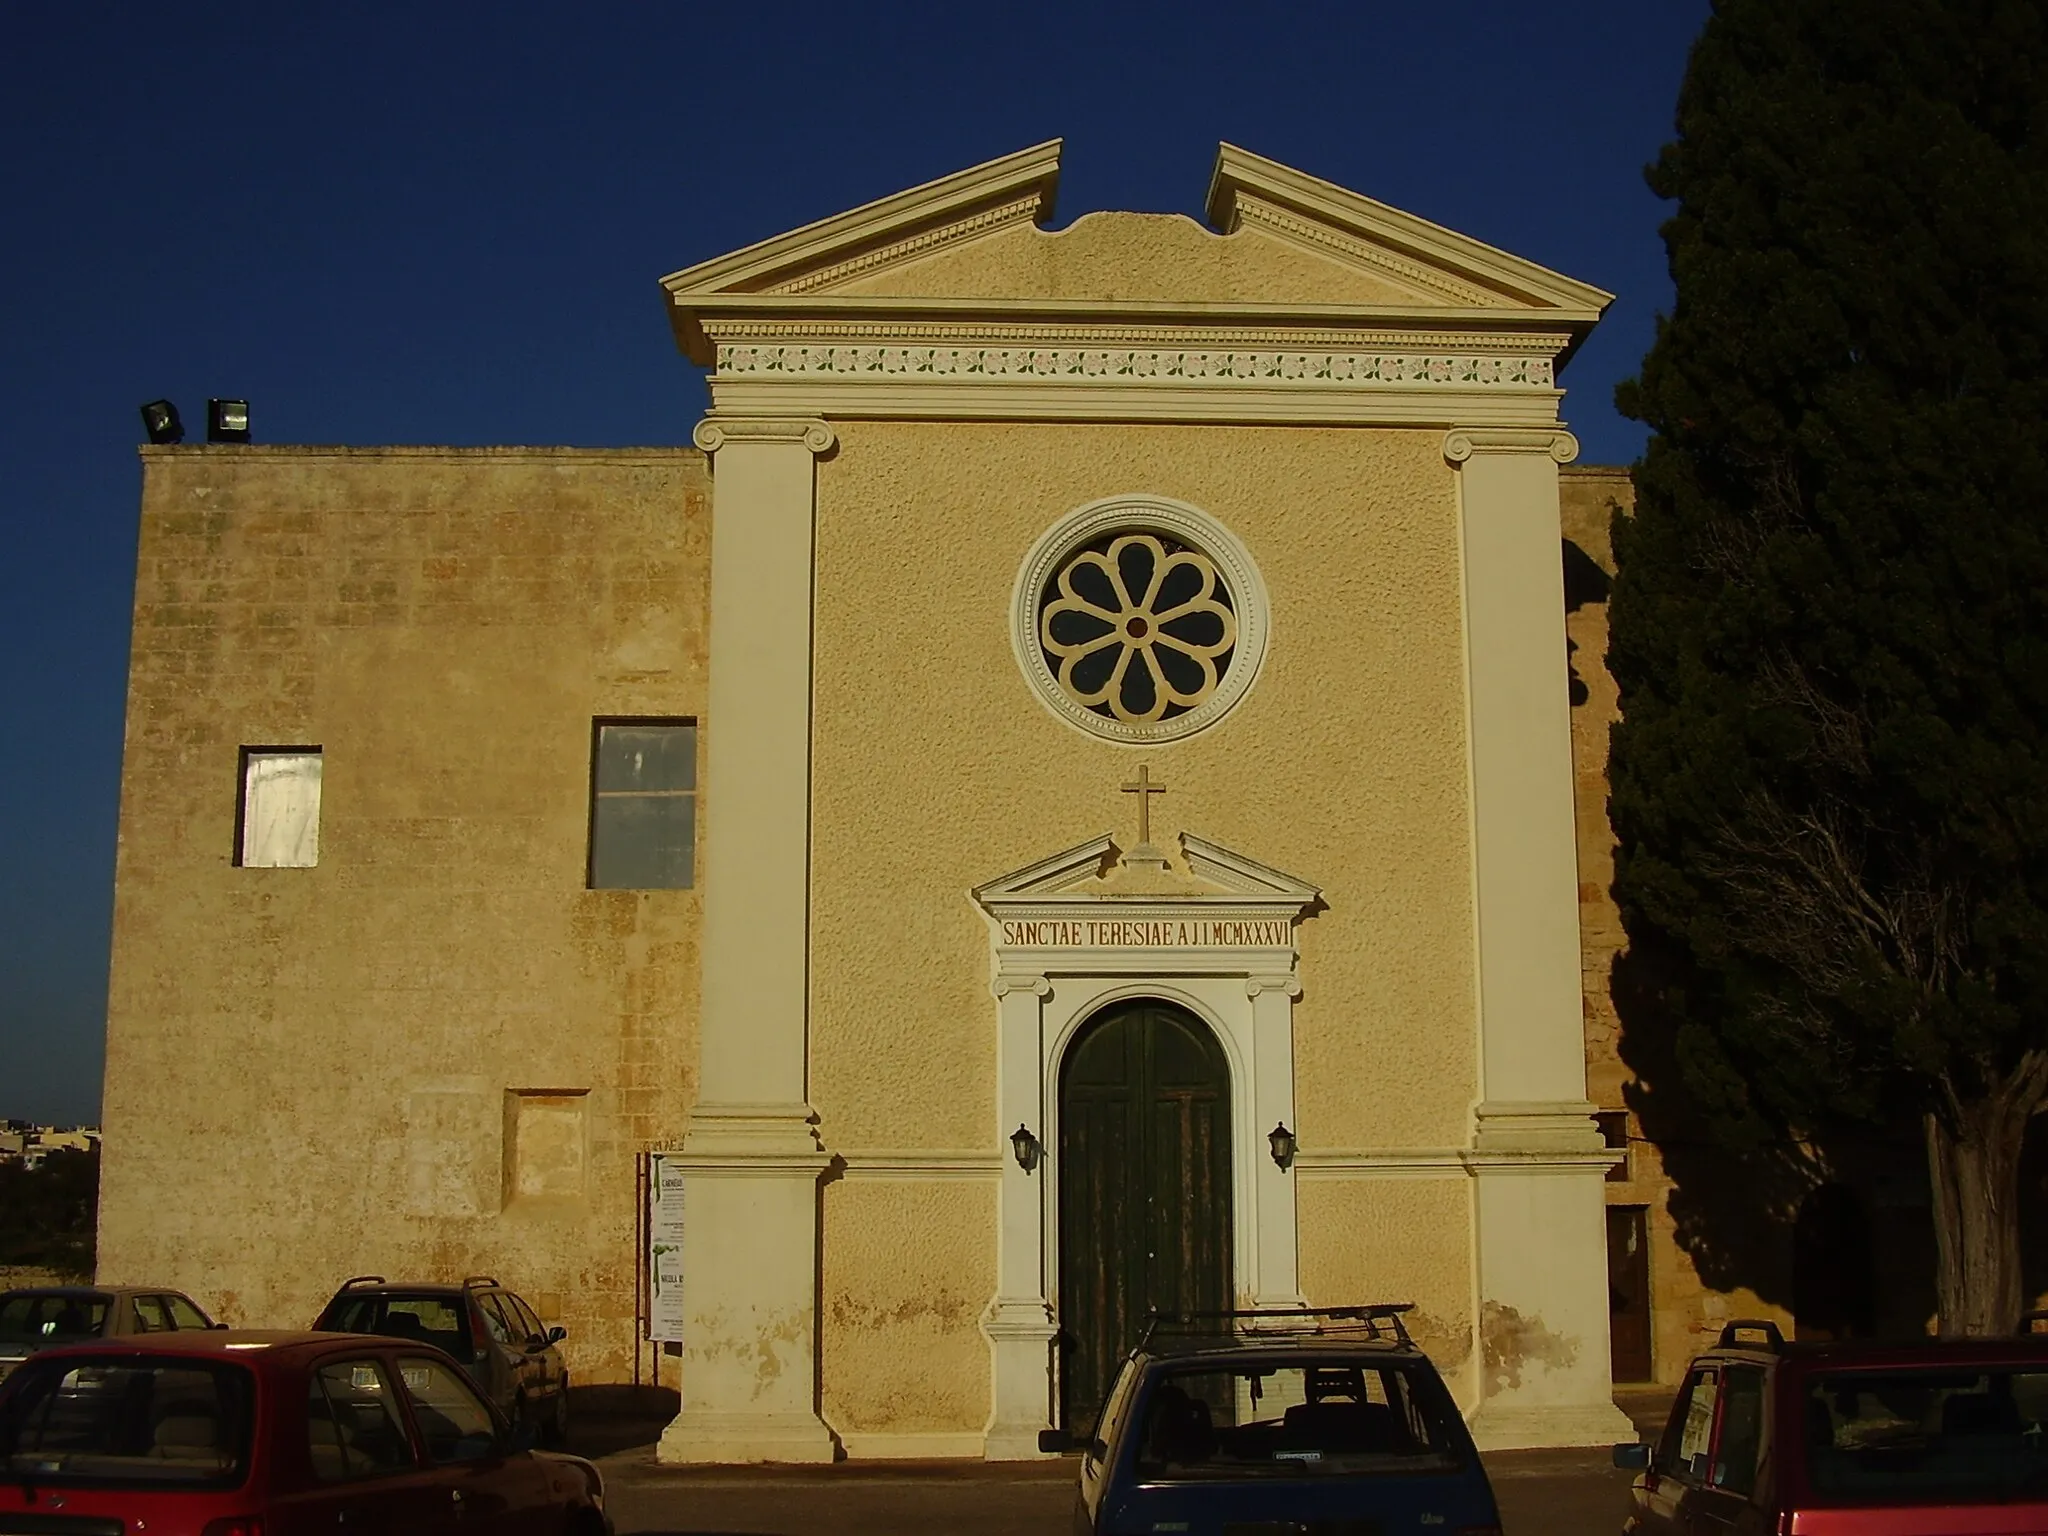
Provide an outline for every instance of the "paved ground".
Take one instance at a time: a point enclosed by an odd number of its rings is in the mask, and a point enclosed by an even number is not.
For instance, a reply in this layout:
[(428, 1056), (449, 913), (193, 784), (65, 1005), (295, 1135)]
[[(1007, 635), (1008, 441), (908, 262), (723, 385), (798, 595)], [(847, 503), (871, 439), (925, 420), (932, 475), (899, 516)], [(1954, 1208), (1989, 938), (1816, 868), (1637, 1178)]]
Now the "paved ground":
[[(621, 1536), (956, 1536), (1069, 1536), (1075, 1472), (1071, 1463), (846, 1463), (831, 1467), (748, 1470), (660, 1468), (645, 1445), (602, 1455), (611, 1508)], [(1497, 1453), (1486, 1458), (1508, 1536), (1597, 1536), (1618, 1531), (1627, 1508), (1628, 1475), (1612, 1470), (1604, 1450)]]

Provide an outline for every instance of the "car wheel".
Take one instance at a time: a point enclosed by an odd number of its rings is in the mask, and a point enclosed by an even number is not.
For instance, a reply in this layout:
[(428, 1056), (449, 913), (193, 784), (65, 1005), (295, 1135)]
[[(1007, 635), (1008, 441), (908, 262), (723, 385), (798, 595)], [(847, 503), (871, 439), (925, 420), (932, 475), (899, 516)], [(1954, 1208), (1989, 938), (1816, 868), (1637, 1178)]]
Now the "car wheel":
[(545, 1444), (558, 1448), (565, 1444), (568, 1436), (569, 1409), (566, 1386), (556, 1391), (546, 1423), (540, 1433)]

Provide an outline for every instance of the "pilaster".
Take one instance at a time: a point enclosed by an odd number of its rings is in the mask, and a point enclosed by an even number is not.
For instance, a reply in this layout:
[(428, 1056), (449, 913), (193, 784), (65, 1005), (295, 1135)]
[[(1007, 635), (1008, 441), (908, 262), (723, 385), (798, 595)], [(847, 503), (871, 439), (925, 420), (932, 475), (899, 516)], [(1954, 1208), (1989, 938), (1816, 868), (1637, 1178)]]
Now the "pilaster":
[(1568, 678), (1556, 468), (1576, 456), (1576, 440), (1559, 428), (1465, 428), (1447, 434), (1443, 454), (1459, 471), (1466, 624), (1481, 1090), (1469, 1167), (1474, 1174), (1481, 1399), (1471, 1427), (1482, 1449), (1604, 1443), (1632, 1433), (1611, 1399), (1602, 1179), (1607, 1163), (1585, 1091)]
[[(997, 1145), (1004, 1148), (998, 1202), (998, 1289), (980, 1323), (992, 1351), (992, 1397), (990, 1417), (984, 1431), (985, 1460), (1036, 1459), (1038, 1432), (1052, 1424), (1052, 1346), (1055, 1336), (1042, 1241), (1048, 1179), (1056, 1176), (1049, 1151), (1043, 1145), (1046, 1129), (1041, 1050), (1041, 1011), (1053, 988), (1043, 974), (999, 973), (990, 987), (998, 1002)], [(1041, 1145), (1029, 1168), (1012, 1156), (1009, 1137), (1022, 1127)]]
[(694, 441), (714, 458), (710, 646), (699, 1092), (682, 1158), (685, 1208), (683, 1409), (657, 1447), (664, 1462), (830, 1461), (837, 1447), (817, 1412), (817, 1183), (827, 1164), (806, 1099), (810, 701), (815, 456), (833, 446), (833, 432), (823, 421), (710, 417), (698, 424)]

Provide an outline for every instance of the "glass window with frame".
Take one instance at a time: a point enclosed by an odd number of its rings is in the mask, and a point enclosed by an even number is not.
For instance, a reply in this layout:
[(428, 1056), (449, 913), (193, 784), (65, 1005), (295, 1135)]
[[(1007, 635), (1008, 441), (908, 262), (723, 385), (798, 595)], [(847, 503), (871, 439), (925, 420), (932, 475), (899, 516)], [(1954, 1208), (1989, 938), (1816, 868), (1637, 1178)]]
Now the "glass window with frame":
[(413, 1453), (387, 1377), (374, 1360), (353, 1360), (322, 1365), (310, 1377), (308, 1404), (308, 1450), (314, 1474), (323, 1483), (405, 1472), (414, 1466)]
[(1706, 1480), (1718, 1389), (1718, 1372), (1712, 1369), (1692, 1372), (1673, 1409), (1655, 1459), (1656, 1470), (1662, 1474), (1700, 1482)]
[(485, 1294), (476, 1298), (494, 1340), (504, 1346), (511, 1347), (520, 1342), (520, 1332), (516, 1320), (516, 1312), (504, 1305), (504, 1297), (498, 1294)]
[(1720, 1396), (1720, 1427), (1715, 1439), (1711, 1483), (1722, 1491), (1747, 1497), (1755, 1489), (1762, 1446), (1767, 1376), (1761, 1367), (1730, 1365), (1725, 1371)]
[(318, 864), (322, 751), (317, 747), (242, 748), (239, 816), (235, 864), (250, 868), (310, 868)]
[(166, 1310), (163, 1297), (154, 1295), (141, 1295), (132, 1298), (132, 1305), (136, 1315), (139, 1332), (146, 1333), (173, 1330), (175, 1326)]
[(1388, 1475), (1455, 1470), (1461, 1462), (1455, 1408), (1430, 1376), (1397, 1364), (1334, 1358), (1296, 1362), (1207, 1363), (1174, 1368), (1156, 1381), (1146, 1400), (1137, 1436), (1139, 1477), (1166, 1481)]
[(404, 1389), (411, 1403), (427, 1460), (436, 1465), (494, 1459), (500, 1452), (496, 1424), (486, 1406), (460, 1375), (441, 1362), (424, 1357), (401, 1357), (399, 1364)]
[(186, 1298), (180, 1295), (173, 1294), (165, 1297), (164, 1302), (170, 1314), (174, 1328), (188, 1330), (205, 1330), (211, 1326), (207, 1318)]
[(588, 883), (592, 889), (685, 889), (694, 886), (697, 728), (694, 720), (666, 721), (597, 721), (594, 728), (591, 824)]
[(2048, 1370), (2025, 1367), (1930, 1363), (1927, 1367), (1891, 1367), (1817, 1374), (1805, 1384), (1803, 1454), (1816, 1502), (1852, 1504), (1876, 1501), (1965, 1502), (2041, 1497), (2048, 1488)]
[(528, 1339), (545, 1337), (546, 1329), (529, 1305), (516, 1295), (508, 1292), (503, 1295), (511, 1314), (516, 1317), (522, 1336)]

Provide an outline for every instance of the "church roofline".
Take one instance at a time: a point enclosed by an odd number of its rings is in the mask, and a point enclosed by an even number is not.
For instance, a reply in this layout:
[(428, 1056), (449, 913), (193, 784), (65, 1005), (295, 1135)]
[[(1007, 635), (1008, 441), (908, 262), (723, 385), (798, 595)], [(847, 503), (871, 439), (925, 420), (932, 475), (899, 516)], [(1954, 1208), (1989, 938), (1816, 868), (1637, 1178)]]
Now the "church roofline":
[(861, 252), (969, 217), (980, 209), (1024, 202), (1033, 221), (1041, 224), (1053, 217), (1062, 141), (1057, 138), (865, 204), (667, 275), (659, 281), (675, 300), (753, 292), (807, 269), (842, 261)]
[(1206, 203), (1207, 216), (1215, 229), (1226, 234), (1237, 228), (1241, 215), (1240, 198), (1246, 195), (1286, 207), (1366, 241), (1403, 251), (1428, 266), (1455, 272), (1480, 286), (1525, 304), (1572, 311), (1589, 311), (1596, 320), (1615, 295), (1381, 202), (1225, 142), (1220, 144)]

